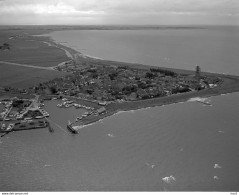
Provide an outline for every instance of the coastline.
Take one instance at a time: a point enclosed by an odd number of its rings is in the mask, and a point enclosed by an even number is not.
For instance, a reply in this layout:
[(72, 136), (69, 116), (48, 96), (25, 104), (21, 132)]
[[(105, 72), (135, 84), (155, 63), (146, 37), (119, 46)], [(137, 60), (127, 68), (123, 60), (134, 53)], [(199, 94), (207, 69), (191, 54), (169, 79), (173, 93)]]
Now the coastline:
[[(79, 124), (79, 129), (80, 129), (104, 120), (106, 118), (125, 112), (131, 112), (139, 110), (147, 109), (155, 107), (159, 107), (164, 106), (171, 105), (179, 103), (185, 103), (189, 101), (190, 99), (195, 98), (208, 98), (216, 96), (224, 95), (229, 94), (235, 92), (227, 92), (229, 93), (224, 93), (220, 94), (216, 93), (206, 94), (178, 94), (183, 96), (180, 97), (178, 96), (171, 97), (169, 96), (162, 98), (158, 98), (146, 100), (144, 100), (136, 102), (124, 102), (122, 106), (119, 104), (112, 106), (115, 107), (119, 107), (115, 109), (106, 107), (107, 113), (97, 116), (93, 118), (89, 119), (86, 118), (82, 120), (80, 126)], [(143, 102), (146, 101), (148, 102)]]
[[(45, 38), (49, 40), (42, 41), (47, 44), (49, 45), (47, 46), (52, 46), (60, 49), (64, 51), (67, 57), (71, 59), (72, 60), (74, 59), (74, 55), (77, 54), (80, 58), (89, 59), (100, 60), (104, 60), (101, 58), (89, 55), (82, 53), (79, 51), (75, 50), (75, 49), (68, 46), (64, 45), (60, 43), (58, 43), (49, 36), (45, 36), (45, 35), (41, 37), (47, 37)], [(65, 62), (69, 62), (71, 60), (62, 62), (56, 66), (50, 68), (53, 68), (65, 63)]]
[[(219, 77), (224, 81), (220, 85), (214, 88), (206, 89), (199, 91), (195, 91), (179, 94), (172, 95), (164, 97), (155, 98), (143, 100), (123, 102), (124, 103), (113, 103), (105, 106), (107, 112), (97, 116), (84, 118), (80, 123), (82, 123), (77, 127), (80, 129), (93, 124), (97, 122), (101, 121), (108, 117), (112, 116), (121, 112), (128, 112), (136, 110), (144, 109), (161, 106), (168, 105), (176, 103), (182, 103), (186, 102), (191, 98), (197, 98), (195, 97), (204, 98), (208, 98), (214, 96), (231, 93), (239, 91), (239, 76), (230, 75), (217, 73), (207, 72), (201, 72), (205, 76), (212, 76)], [(124, 65), (133, 68), (148, 69), (154, 67), (155, 69), (155, 66), (132, 63), (122, 62), (115, 61), (102, 59), (97, 57), (93, 57), (82, 53), (74, 49), (56, 42), (50, 37), (46, 36), (49, 43), (57, 45), (58, 48), (69, 52), (72, 57), (77, 53), (81, 61), (96, 65), (107, 65), (120, 66)], [(177, 73), (182, 74), (194, 74), (194, 71), (190, 70), (176, 69), (172, 68), (160, 67), (156, 68), (163, 68), (167, 70), (171, 70)]]
[[(201, 97), (201, 98), (215, 96), (239, 91), (239, 76), (227, 75), (218, 73), (202, 72), (202, 75), (206, 76), (219, 77), (223, 80), (222, 84), (214, 88), (205, 89), (200, 91), (194, 91), (185, 93), (166, 96), (162, 97), (143, 100), (131, 101), (120, 103), (116, 102), (105, 106), (107, 112), (97, 116), (91, 117), (87, 117), (82, 120), (80, 126), (84, 127), (88, 125), (92, 124), (105, 118), (124, 111), (129, 111), (142, 109), (172, 104), (182, 102), (187, 102), (190, 98)], [(155, 66), (133, 63), (121, 62), (109, 60), (102, 59), (84, 54), (60, 43), (55, 42), (50, 36), (40, 35), (46, 32), (44, 31), (40, 31), (37, 33), (40, 36), (35, 36), (36, 34), (29, 34), (30, 38), (37, 42), (38, 41), (48, 45), (48, 47), (55, 47), (58, 49), (63, 50), (65, 54), (70, 60), (59, 63), (62, 64), (73, 60), (75, 54), (77, 54), (79, 58), (79, 61), (94, 65), (103, 66), (126, 66), (131, 68), (140, 69), (144, 69), (155, 68)], [(185, 74), (187, 75), (194, 74), (194, 71), (190, 70), (176, 69), (177, 68), (156, 67), (158, 68), (162, 68), (166, 70), (170, 70), (175, 72), (179, 74)], [(59, 64), (56, 66), (52, 66), (48, 68), (54, 68), (60, 65)], [(50, 32), (56, 31), (58, 30), (50, 30)]]

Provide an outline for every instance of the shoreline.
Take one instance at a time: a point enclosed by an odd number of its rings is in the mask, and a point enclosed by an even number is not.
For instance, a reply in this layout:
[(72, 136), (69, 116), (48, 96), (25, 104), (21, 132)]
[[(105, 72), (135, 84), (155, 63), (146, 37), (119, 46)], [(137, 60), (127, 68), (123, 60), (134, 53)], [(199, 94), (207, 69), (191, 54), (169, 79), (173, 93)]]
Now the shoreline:
[[(62, 50), (66, 53), (66, 56), (72, 59), (75, 57), (73, 57), (76, 53), (82, 59), (88, 59), (88, 60), (97, 62), (102, 61), (105, 63), (112, 63), (117, 66), (118, 64), (122, 64), (128, 66), (133, 66), (131, 67), (137, 66), (145, 68), (162, 68), (166, 70), (171, 70), (176, 72), (177, 73), (181, 73), (179, 72), (186, 73), (190, 73), (194, 72), (194, 69), (190, 70), (184, 69), (180, 69), (173, 67), (168, 67), (156, 66), (148, 64), (143, 64), (136, 62), (117, 61), (113, 60), (105, 59), (97, 56), (93, 56), (89, 54), (83, 53), (67, 45), (65, 45), (59, 42), (59, 43), (53, 39), (50, 35), (51, 32), (59, 31), (72, 30), (99, 30), (96, 28), (97, 29), (93, 29), (89, 28), (91, 29), (48, 29), (47, 33), (44, 31), (37, 34), (31, 35), (32, 34), (28, 34), (33, 37), (41, 37), (46, 39), (42, 42), (45, 42), (49, 44)], [(205, 72), (201, 72), (204, 73), (216, 75), (235, 76), (239, 76), (239, 75), (232, 75), (229, 73), (224, 73), (211, 71), (207, 71)], [(55, 66), (50, 67), (50, 68), (54, 68), (61, 64), (70, 61), (65, 61)], [(112, 29), (102, 29), (105, 30), (114, 30)], [(116, 30), (123, 30), (121, 29), (113, 29)], [(68, 52), (71, 56), (67, 55)]]
[[(122, 113), (129, 112), (127, 113), (138, 111), (152, 108), (159, 107), (176, 104), (180, 103), (195, 102), (197, 101), (189, 101), (190, 99), (195, 98), (204, 98), (209, 99), (207, 98), (219, 96), (226, 95), (233, 93), (237, 93), (235, 92), (230, 92), (226, 94), (215, 95), (195, 96), (192, 97), (188, 99), (186, 97), (184, 100), (180, 100), (173, 102), (164, 102), (164, 103), (152, 106), (140, 107), (133, 109), (121, 109), (113, 111), (111, 111), (103, 115), (99, 116), (98, 115), (95, 119), (87, 121), (83, 121), (83, 124), (77, 125), (77, 130), (79, 130), (83, 128), (88, 127), (88, 126), (96, 124), (98, 122), (100, 122), (107, 118), (111, 118), (109, 117), (114, 116)], [(201, 101), (200, 103), (202, 103)]]
[[(162, 97), (148, 99), (144, 100), (128, 101), (121, 103), (116, 102), (109, 104), (105, 106), (106, 112), (97, 116), (90, 116), (85, 118), (80, 121), (82, 128), (91, 124), (93, 124), (107, 117), (111, 116), (120, 112), (130, 111), (161, 106), (188, 101), (191, 98), (199, 97), (201, 98), (206, 97), (206, 98), (239, 91), (239, 76), (230, 75), (217, 73), (206, 72), (202, 72), (202, 76), (220, 77), (223, 81), (220, 85), (214, 88), (210, 88), (199, 91), (194, 91), (178, 94), (171, 95)], [(143, 69), (158, 68), (162, 68), (166, 70), (170, 70), (176, 73), (181, 74), (189, 75), (194, 74), (194, 70), (187, 70), (172, 68), (162, 67), (158, 67), (150, 65), (145, 65), (137, 63), (119, 62), (118, 61), (106, 60), (84, 54), (68, 46), (66, 46), (53, 40), (50, 36), (40, 35), (45, 32), (39, 32), (38, 36), (31, 34), (28, 35), (35, 41), (39, 41), (42, 42), (50, 47), (55, 47), (64, 51), (65, 55), (71, 60), (59, 63), (63, 64), (70, 61), (74, 59), (74, 55), (78, 55), (80, 62), (85, 62), (88, 64), (98, 66), (115, 66), (117, 67), (122, 66), (126, 66), (130, 68), (137, 69)], [(59, 65), (52, 67), (47, 68), (55, 68)], [(50, 32), (56, 31), (58, 30), (50, 30)]]
[[(78, 130), (88, 126), (104, 120), (106, 118), (125, 112), (132, 112), (145, 109), (170, 105), (189, 102), (190, 99), (195, 98), (208, 98), (218, 96), (225, 95), (238, 92), (239, 90), (237, 91), (219, 94), (217, 93), (206, 94), (208, 93), (202, 94), (177, 94), (170, 96), (172, 97), (168, 96), (162, 98), (148, 99), (149, 103), (143, 104), (146, 103), (141, 101), (146, 101), (148, 100), (143, 100), (135, 102), (124, 102), (126, 103), (121, 107), (123, 108), (114, 109), (110, 109), (106, 107), (107, 112), (104, 114), (97, 116), (93, 118), (89, 119), (86, 118), (82, 120), (80, 125), (75, 125), (78, 126)], [(115, 103), (118, 104), (115, 106), (120, 106), (121, 103)], [(127, 105), (132, 105), (128, 107)], [(154, 104), (150, 104), (150, 102), (152, 103)], [(141, 104), (136, 104), (139, 103)]]
[[(208, 98), (214, 96), (231, 93), (239, 91), (239, 76), (234, 75), (230, 75), (212, 72), (202, 72), (203, 75), (208, 76), (213, 76), (220, 77), (223, 81), (221, 85), (214, 88), (209, 89), (205, 89), (201, 91), (194, 91), (181, 94), (177, 94), (164, 97), (154, 98), (150, 99), (133, 101), (120, 103), (113, 103), (105, 106), (107, 112), (97, 116), (91, 117), (87, 117), (80, 121), (81, 124), (79, 126), (77, 125), (79, 129), (86, 127), (102, 120), (105, 118), (112, 116), (121, 112), (127, 112), (161, 106), (170, 105), (176, 103), (184, 103), (193, 98), (199, 97), (200, 98)], [(137, 68), (148, 69), (155, 66), (150, 65), (146, 65), (135, 63), (121, 62), (103, 59), (86, 55), (68, 46), (56, 42), (49, 36), (43, 36), (50, 41), (49, 42), (55, 44), (57, 48), (65, 50), (69, 52), (73, 58), (74, 54), (78, 54), (80, 61), (85, 61), (91, 64), (103, 65), (108, 64), (116, 66), (124, 65), (133, 68)], [(192, 70), (188, 70), (178, 69), (163, 67), (156, 67), (159, 68), (163, 68), (167, 70), (171, 70), (177, 73), (186, 74), (192, 74), (195, 72)], [(54, 30), (50, 31), (53, 32)]]

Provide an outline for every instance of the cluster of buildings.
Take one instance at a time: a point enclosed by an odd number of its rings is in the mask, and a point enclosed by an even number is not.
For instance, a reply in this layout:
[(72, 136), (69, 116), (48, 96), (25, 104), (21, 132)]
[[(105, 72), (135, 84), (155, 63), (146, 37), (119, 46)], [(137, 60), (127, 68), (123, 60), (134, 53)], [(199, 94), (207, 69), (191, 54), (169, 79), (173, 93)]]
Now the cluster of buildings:
[(72, 96), (93, 101), (105, 101), (109, 102), (120, 101), (131, 101), (165, 96), (173, 94), (180, 93), (207, 88), (219, 82), (218, 78), (212, 79), (213, 78), (202, 77), (200, 74), (200, 70), (196, 71), (195, 75), (179, 75), (169, 70), (155, 69), (138, 69), (125, 66), (117, 67), (118, 66), (94, 65), (90, 65), (83, 69), (74, 71), (72, 74), (62, 78), (57, 78), (43, 84), (44, 87), (54, 93), (60, 95)]
[[(0, 104), (1, 104), (3, 108), (1, 113), (0, 114), (0, 119), (1, 123), (0, 130), (3, 131), (9, 131), (15, 128), (14, 130), (30, 129), (40, 127), (44, 127), (48, 125), (44, 119), (50, 115), (46, 112), (46, 111), (42, 109), (43, 104), (40, 104), (36, 107), (34, 104), (34, 100), (26, 99), (20, 99), (15, 97), (15, 98), (1, 100)], [(5, 127), (7, 123), (11, 128)]]
[[(213, 76), (207, 77), (201, 75), (200, 67), (197, 66), (195, 73), (191, 75), (185, 74), (178, 74), (172, 71), (163, 69), (155, 68), (146, 69), (134, 68), (126, 66), (100, 65), (91, 64), (79, 69), (72, 70), (72, 74), (59, 78), (55, 78), (52, 80), (24, 90), (4, 87), (0, 89), (1, 92), (7, 92), (32, 95), (34, 94), (37, 98), (35, 99), (26, 99), (14, 98), (2, 100), (0, 103), (4, 105), (0, 117), (1, 124), (0, 131), (9, 131), (13, 128), (17, 130), (50, 127), (49, 122), (45, 119), (50, 115), (42, 109), (43, 104), (38, 101), (39, 95), (44, 101), (45, 98), (54, 99), (61, 98), (63, 102), (56, 105), (61, 108), (67, 108), (73, 106), (76, 108), (84, 108), (89, 111), (79, 117), (77, 117), (75, 122), (68, 125), (71, 130), (72, 128), (71, 124), (78, 122), (84, 122), (99, 115), (107, 113), (106, 105), (115, 102), (133, 101), (167, 96), (174, 94), (181, 93), (215, 87), (222, 81), (220, 78)], [(80, 99), (94, 106), (89, 106), (78, 104), (77, 101), (73, 101), (72, 99)], [(7, 121), (11, 122), (6, 129), (5, 121)]]
[(1, 101), (1, 104), (5, 105), (3, 110), (0, 114), (0, 120), (10, 121), (11, 120), (17, 120), (28, 119), (41, 118), (48, 117), (49, 115), (46, 111), (42, 109), (43, 104), (40, 103), (38, 108), (33, 106), (32, 105), (33, 100), (28, 99), (24, 99), (12, 98), (10, 99), (6, 99)]

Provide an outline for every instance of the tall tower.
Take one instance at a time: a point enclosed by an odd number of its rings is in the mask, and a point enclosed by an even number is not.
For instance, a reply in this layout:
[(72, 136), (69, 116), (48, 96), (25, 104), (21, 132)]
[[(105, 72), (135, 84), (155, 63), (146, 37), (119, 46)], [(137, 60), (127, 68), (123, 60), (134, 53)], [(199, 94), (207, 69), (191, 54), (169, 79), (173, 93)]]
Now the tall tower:
[(200, 79), (201, 77), (201, 70), (200, 66), (197, 65), (196, 68), (195, 74), (195, 78)]
[(196, 67), (195, 74), (195, 78), (197, 81), (197, 90), (199, 90), (200, 86), (201, 73), (201, 69), (200, 66), (197, 65)]

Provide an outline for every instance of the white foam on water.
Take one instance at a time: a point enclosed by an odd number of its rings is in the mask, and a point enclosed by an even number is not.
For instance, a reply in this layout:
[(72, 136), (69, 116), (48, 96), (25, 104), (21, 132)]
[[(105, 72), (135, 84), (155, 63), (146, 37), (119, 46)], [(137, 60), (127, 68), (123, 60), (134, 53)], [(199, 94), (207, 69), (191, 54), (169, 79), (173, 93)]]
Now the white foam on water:
[(154, 164), (146, 163), (146, 165), (153, 169), (153, 167), (154, 169), (156, 165)]
[(117, 114), (126, 113), (130, 111), (117, 111), (119, 112), (115, 113), (115, 115)]
[[(124, 113), (135, 113), (136, 111), (145, 110), (152, 108), (154, 107), (145, 107), (143, 108), (139, 108), (131, 110), (123, 111), (124, 110), (120, 111), (119, 111), (115, 113), (112, 115), (110, 116), (112, 116)], [(163, 105), (162, 104), (162, 106), (163, 106)]]
[(195, 97), (189, 99), (186, 101), (191, 102), (200, 101), (204, 101), (209, 100), (207, 98)]
[(218, 176), (214, 176), (213, 178), (214, 180), (218, 180), (220, 178)]
[(219, 164), (215, 164), (214, 167), (214, 168), (218, 168), (218, 169), (222, 168)]
[(107, 134), (109, 137), (114, 138), (116, 137), (112, 134)]
[[(94, 122), (95, 123), (91, 123), (86, 125), (75, 126), (73, 127), (77, 130), (80, 130), (81, 129), (92, 125), (96, 123)], [(99, 122), (98, 120), (97, 122)], [(101, 118), (101, 120), (102, 120), (102, 119)]]
[(166, 183), (171, 184), (173, 182), (177, 180), (175, 178), (172, 174), (171, 176), (162, 178), (162, 180)]

